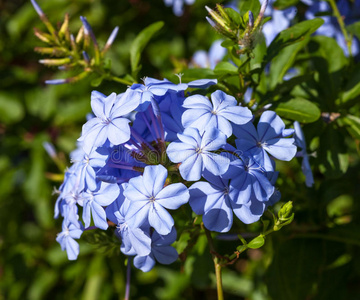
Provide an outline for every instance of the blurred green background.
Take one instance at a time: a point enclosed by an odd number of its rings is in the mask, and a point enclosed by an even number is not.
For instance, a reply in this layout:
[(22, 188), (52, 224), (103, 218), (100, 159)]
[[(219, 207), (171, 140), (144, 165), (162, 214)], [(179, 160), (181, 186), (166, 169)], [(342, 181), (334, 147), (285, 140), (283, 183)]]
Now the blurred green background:
[[(47, 68), (37, 62), (42, 56), (33, 51), (33, 47), (42, 45), (33, 34), (33, 27), (45, 30), (29, 1), (0, 1), (0, 223), (0, 300), (17, 299), (39, 300), (44, 299), (123, 299), (125, 287), (125, 258), (117, 248), (111, 256), (84, 241), (80, 241), (81, 252), (77, 261), (69, 262), (66, 255), (55, 241), (56, 235), (61, 229), (61, 220), (53, 220), (53, 208), (56, 198), (52, 194), (53, 188), (59, 186), (52, 175), (60, 172), (43, 147), (43, 142), (51, 142), (58, 152), (58, 157), (68, 165), (68, 153), (74, 149), (87, 113), (90, 112), (90, 94), (93, 88), (88, 79), (72, 85), (46, 86), (44, 80), (66, 77), (66, 73), (55, 68)], [(303, 127), (311, 148), (318, 149), (319, 141), (323, 151), (309, 160), (314, 166), (316, 185), (310, 189), (305, 187), (300, 161), (295, 159), (289, 164), (279, 164), (281, 175), (278, 182), (284, 201), (293, 200), (295, 208), (295, 221), (287, 228), (268, 237), (264, 249), (249, 251), (235, 264), (224, 270), (223, 279), (226, 299), (283, 300), (300, 299), (360, 299), (360, 242), (359, 197), (360, 193), (359, 152), (359, 140), (351, 136), (337, 124), (325, 125), (321, 118), (315, 123)], [(165, 26), (146, 48), (142, 60), (143, 67), (139, 75), (160, 78), (176, 73), (189, 63), (194, 52), (200, 49), (208, 49), (214, 40), (219, 38), (206, 21), (204, 5), (214, 6), (216, 2), (199, 0), (191, 7), (187, 7), (183, 16), (179, 18), (160, 0), (149, 1), (143, 0), (116, 1), (110, 0), (63, 0), (39, 1), (40, 5), (53, 24), (62, 21), (66, 12), (70, 14), (70, 27), (75, 32), (81, 25), (79, 15), (87, 17), (101, 46), (105, 43), (113, 28), (119, 26), (119, 34), (107, 56), (111, 59), (114, 73), (121, 76), (129, 71), (129, 50), (131, 42), (142, 29), (154, 22), (161, 20), (165, 22)], [(205, 240), (201, 238), (197, 246), (185, 261), (179, 261), (168, 267), (158, 266), (147, 274), (133, 268), (131, 299), (216, 299), (213, 265)], [(105, 94), (124, 91), (126, 86), (111, 82), (103, 82), (97, 89)], [(218, 247), (225, 253), (236, 247), (236, 242), (217, 241)], [(260, 223), (243, 229), (256, 232), (262, 227)], [(359, 116), (358, 104), (351, 108), (353, 114)], [(320, 158), (325, 156), (330, 158), (326, 164)]]

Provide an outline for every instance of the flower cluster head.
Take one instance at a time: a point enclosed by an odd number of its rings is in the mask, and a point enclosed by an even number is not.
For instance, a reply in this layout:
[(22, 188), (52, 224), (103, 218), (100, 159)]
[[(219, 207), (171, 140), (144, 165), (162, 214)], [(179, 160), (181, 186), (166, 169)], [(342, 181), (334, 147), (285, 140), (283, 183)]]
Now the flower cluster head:
[(239, 105), (235, 98), (218, 89), (207, 98), (197, 92), (214, 84), (216, 80), (198, 80), (188, 83), (176, 84), (165, 79), (161, 80), (146, 78), (143, 84), (133, 84), (122, 95), (113, 93), (107, 96), (95, 91), (91, 95), (91, 104), (93, 115), (83, 126), (81, 136), (78, 140), (78, 149), (71, 154), (73, 165), (65, 172), (65, 179), (59, 190), (59, 195), (55, 207), (55, 218), (60, 215), (64, 218), (62, 231), (57, 239), (63, 250), (67, 249), (68, 259), (76, 259), (79, 253), (79, 247), (75, 239), (79, 239), (83, 231), (96, 228), (105, 230), (110, 226), (116, 226), (115, 232), (121, 240), (121, 250), (125, 255), (134, 256), (134, 265), (145, 272), (150, 270), (157, 262), (167, 264), (174, 262), (179, 255), (171, 245), (176, 239), (175, 222), (171, 212), (189, 204), (194, 213), (203, 217), (204, 226), (212, 231), (226, 232), (231, 229), (234, 215), (244, 223), (252, 223), (258, 221), (267, 206), (279, 201), (279, 195), (274, 186), (277, 176), (273, 158), (289, 161), (297, 152), (293, 138), (288, 138), (294, 130), (285, 128), (283, 121), (273, 111), (264, 111), (256, 127), (253, 123), (254, 118), (250, 109)]

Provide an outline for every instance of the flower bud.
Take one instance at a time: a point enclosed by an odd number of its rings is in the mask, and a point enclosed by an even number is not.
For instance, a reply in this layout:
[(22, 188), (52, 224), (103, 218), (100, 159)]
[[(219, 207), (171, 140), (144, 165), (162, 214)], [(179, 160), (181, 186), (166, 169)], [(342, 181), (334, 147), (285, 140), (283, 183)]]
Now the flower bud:
[(69, 29), (69, 16), (70, 15), (66, 14), (65, 15), (64, 21), (60, 29), (59, 33), (59, 37), (60, 39), (64, 37), (67, 33)]
[(278, 214), (280, 222), (282, 220), (289, 220), (287, 219), (291, 218), (293, 206), (292, 201), (288, 201), (290, 202), (285, 203), (281, 208)]
[[(234, 38), (235, 37), (235, 33), (233, 31), (230, 27), (230, 20), (223, 8), (219, 5), (221, 13), (220, 14), (206, 6), (205, 5), (206, 10), (210, 13), (211, 19), (207, 17), (206, 19), (210, 24), (216, 30), (221, 34), (226, 36), (230, 38)], [(223, 17), (223, 15), (225, 16), (227, 17)]]
[(39, 60), (39, 63), (44, 64), (50, 66), (59, 66), (70, 63), (71, 62), (71, 58), (63, 58), (59, 59), (45, 59)]

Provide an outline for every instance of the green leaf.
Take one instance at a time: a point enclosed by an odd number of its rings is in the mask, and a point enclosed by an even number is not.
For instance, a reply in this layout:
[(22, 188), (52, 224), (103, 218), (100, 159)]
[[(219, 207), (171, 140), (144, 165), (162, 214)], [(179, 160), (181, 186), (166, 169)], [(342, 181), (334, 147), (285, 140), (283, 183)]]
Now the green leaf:
[(274, 2), (273, 5), (274, 8), (279, 10), (283, 10), (291, 6), (294, 6), (298, 4), (299, 0), (278, 0)]
[(253, 249), (257, 249), (263, 246), (265, 242), (264, 236), (260, 235), (258, 236), (252, 240), (247, 244), (248, 248)]
[(242, 20), (240, 14), (233, 9), (231, 8), (226, 8), (224, 9), (226, 13), (232, 22), (236, 24), (237, 27), (241, 25), (242, 24)]
[(102, 82), (104, 79), (104, 77), (102, 76), (97, 78), (96, 78), (91, 81), (91, 85), (92, 87), (96, 87), (100, 86)]
[(4, 122), (6, 124), (11, 124), (20, 121), (24, 116), (24, 110), (23, 106), (17, 97), (9, 93), (1, 92), (0, 95), (0, 122)]
[(354, 35), (358, 38), (360, 39), (360, 21), (356, 22), (346, 27), (346, 28), (348, 31), (350, 33)]
[(338, 95), (342, 87), (342, 82), (345, 70), (349, 60), (346, 57), (342, 48), (338, 44), (335, 39), (324, 36), (316, 36), (311, 38), (308, 49), (311, 55), (311, 59), (318, 74), (318, 80), (321, 87), (320, 92), (325, 106), (328, 111), (334, 109), (334, 102), (338, 97)]
[(181, 77), (183, 82), (189, 82), (191, 81), (200, 79), (205, 78), (211, 79), (212, 78), (216, 78), (213, 70), (205, 68), (195, 68), (193, 69), (188, 69), (183, 71), (183, 76)]
[(277, 84), (281, 83), (286, 73), (293, 64), (296, 58), (299, 51), (309, 42), (310, 38), (305, 38), (304, 41), (291, 45), (281, 50), (277, 56), (271, 62), (269, 75), (270, 79), (270, 89), (275, 88)]
[(347, 152), (347, 147), (345, 143), (345, 135), (340, 132), (338, 128), (333, 128), (333, 124), (329, 124), (321, 135), (320, 138), (320, 147), (318, 151), (319, 169), (326, 177), (331, 178), (338, 178), (344, 175), (348, 169), (349, 161), (349, 155)]
[(257, 0), (240, 0), (238, 6), (241, 17), (242, 16), (249, 12), (247, 11), (251, 11), (253, 12), (255, 18), (257, 16), (260, 10), (260, 2)]
[(306, 36), (310, 36), (314, 32), (324, 23), (324, 19), (316, 18), (311, 20), (307, 20), (296, 24), (291, 27), (280, 32), (272, 42), (268, 48), (267, 54), (265, 60), (265, 66), (269, 62), (276, 56), (277, 56), (280, 51), (287, 46), (304, 40)]
[(280, 103), (275, 110), (278, 115), (285, 118), (298, 121), (302, 123), (310, 123), (314, 122), (319, 119), (321, 113), (318, 107), (313, 103), (308, 100), (300, 98), (296, 98), (288, 101), (284, 103)]
[(351, 135), (356, 139), (360, 139), (360, 118), (357, 117), (352, 115), (348, 115), (340, 119), (340, 120), (345, 124), (346, 128), (350, 134)]
[(281, 300), (292, 300), (319, 299), (314, 296), (314, 288), (321, 278), (321, 272), (325, 272), (326, 264), (327, 260), (331, 260), (333, 255), (332, 250), (333, 243), (326, 244), (319, 240), (303, 239), (290, 239), (277, 245), (272, 262), (267, 270), (265, 278), (269, 293), (272, 299)]
[(355, 100), (359, 97), (360, 93), (360, 69), (356, 69), (358, 70), (349, 78), (351, 78), (345, 87), (345, 91), (342, 95), (341, 100), (344, 104), (344, 102), (348, 102), (354, 100)]
[(217, 64), (214, 70), (214, 72), (215, 74), (220, 76), (229, 75), (236, 75), (238, 74), (238, 70), (236, 66), (235, 66), (229, 62), (221, 62)]
[(156, 33), (164, 26), (164, 22), (160, 21), (150, 25), (141, 31), (138, 35), (134, 40), (130, 48), (130, 59), (132, 72), (135, 73), (139, 70), (140, 67), (139, 64), (141, 56), (141, 53), (150, 40), (153, 36)]

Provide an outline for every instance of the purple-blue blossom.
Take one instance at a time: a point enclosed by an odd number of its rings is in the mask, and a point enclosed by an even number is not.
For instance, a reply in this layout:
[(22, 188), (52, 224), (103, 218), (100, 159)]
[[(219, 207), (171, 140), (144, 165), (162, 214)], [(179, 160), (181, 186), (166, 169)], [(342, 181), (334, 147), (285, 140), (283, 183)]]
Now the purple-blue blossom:
[(79, 239), (82, 234), (83, 230), (81, 225), (82, 224), (78, 222), (76, 223), (71, 223), (68, 219), (64, 219), (62, 226), (62, 232), (57, 235), (56, 241), (60, 244), (62, 251), (66, 250), (67, 254), (69, 260), (76, 260), (79, 253), (79, 245), (75, 240), (75, 239)]
[(211, 151), (216, 151), (223, 147), (226, 143), (226, 136), (216, 128), (212, 127), (200, 134), (197, 128), (187, 127), (182, 134), (178, 134), (179, 142), (173, 142), (169, 144), (166, 151), (170, 160), (175, 163), (181, 163), (179, 170), (182, 177), (186, 180), (191, 181), (195, 181), (200, 179), (203, 171), (206, 169), (215, 175), (221, 175), (227, 171), (229, 164), (229, 159)]
[(174, 225), (174, 221), (167, 209), (173, 210), (188, 202), (189, 198), (189, 192), (185, 185), (181, 183), (174, 183), (164, 187), (168, 173), (167, 169), (161, 165), (146, 166), (142, 175), (130, 179), (127, 187), (124, 191), (124, 196), (132, 202), (126, 216), (128, 225), (133, 228), (139, 228), (144, 222), (148, 222), (159, 234), (165, 235), (169, 233)]
[(195, 1), (196, 0), (164, 0), (165, 5), (168, 6), (172, 6), (173, 10), (173, 12), (176, 16), (180, 16), (183, 14), (184, 10), (184, 4), (188, 5), (192, 5)]
[(262, 167), (267, 171), (273, 171), (273, 166), (269, 154), (275, 158), (286, 161), (290, 161), (295, 156), (297, 149), (293, 142), (296, 141), (292, 138), (286, 138), (294, 133), (294, 129), (285, 129), (285, 124), (275, 112), (271, 111), (265, 111), (261, 116), (257, 128), (250, 122), (244, 125), (234, 126), (234, 134), (237, 138), (236, 143), (237, 149), (250, 156)]
[(107, 97), (99, 92), (93, 91), (91, 97), (91, 104), (92, 110), (96, 117), (91, 119), (83, 125), (82, 134), (78, 141), (83, 141), (83, 147), (86, 152), (90, 152), (94, 148), (104, 145), (108, 139), (113, 145), (118, 145), (127, 142), (130, 138), (130, 129), (129, 122), (131, 121), (123, 116), (130, 113), (137, 107), (139, 103), (137, 99), (128, 100), (123, 94), (117, 95), (113, 93)]
[(186, 98), (182, 106), (186, 109), (182, 116), (182, 123), (185, 128), (190, 127), (197, 128), (201, 134), (210, 128), (216, 128), (228, 137), (232, 135), (232, 123), (239, 125), (245, 124), (252, 120), (253, 116), (251, 112), (248, 108), (239, 106), (235, 98), (232, 96), (225, 94), (222, 90), (218, 90), (211, 94), (211, 103), (207, 97), (200, 95), (193, 95)]
[(108, 228), (105, 211), (103, 207), (110, 205), (119, 196), (120, 190), (117, 184), (113, 184), (104, 182), (99, 182), (95, 190), (87, 189), (83, 194), (83, 218), (85, 225), (85, 227), (89, 227), (91, 222), (91, 215), (94, 222), (95, 226), (104, 230)]
[[(252, 200), (242, 204), (237, 204), (236, 202), (240, 191), (230, 185), (230, 179), (225, 178), (222, 176), (215, 176), (209, 172), (205, 172), (204, 177), (207, 181), (196, 182), (189, 188), (190, 194), (189, 204), (194, 212), (199, 215), (203, 215), (204, 226), (211, 231), (223, 232), (227, 232), (231, 229), (233, 222), (233, 214), (235, 214), (243, 223), (248, 224), (258, 221), (264, 211), (265, 207), (265, 203), (254, 198)], [(228, 170), (234, 173), (232, 177), (236, 177), (237, 173), (236, 169)]]
[(162, 264), (170, 264), (177, 260), (178, 254), (174, 247), (170, 246), (176, 239), (177, 234), (174, 226), (171, 231), (171, 232), (166, 235), (161, 235), (155, 231), (151, 235), (151, 252), (147, 255), (143, 256), (138, 254), (134, 259), (134, 266), (144, 272), (150, 271), (154, 266), (156, 261)]

